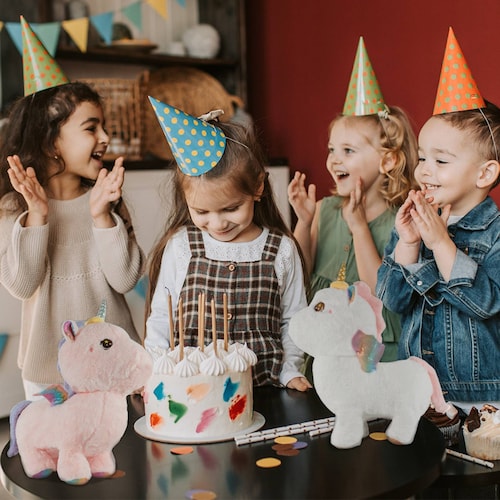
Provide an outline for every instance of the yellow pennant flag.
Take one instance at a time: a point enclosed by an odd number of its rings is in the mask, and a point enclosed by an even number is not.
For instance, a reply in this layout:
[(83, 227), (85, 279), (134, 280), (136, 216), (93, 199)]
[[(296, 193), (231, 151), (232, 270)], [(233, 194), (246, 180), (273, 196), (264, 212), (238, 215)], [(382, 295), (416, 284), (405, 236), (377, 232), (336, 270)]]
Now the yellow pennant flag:
[(2, 31), (4, 24), (4, 22), (2, 21), (0, 21), (0, 33)]
[(64, 30), (66, 31), (73, 41), (82, 52), (86, 52), (88, 40), (89, 18), (85, 17), (71, 20), (62, 21), (61, 24)]
[(167, 8), (166, 4), (167, 0), (147, 0), (147, 3), (153, 8), (165, 19), (167, 19)]

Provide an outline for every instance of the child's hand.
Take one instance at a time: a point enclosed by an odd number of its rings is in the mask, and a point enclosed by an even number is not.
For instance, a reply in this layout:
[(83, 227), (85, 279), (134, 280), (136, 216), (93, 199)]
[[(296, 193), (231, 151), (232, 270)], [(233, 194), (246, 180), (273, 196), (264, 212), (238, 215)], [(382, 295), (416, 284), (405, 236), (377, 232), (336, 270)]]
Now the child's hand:
[(368, 223), (367, 222), (365, 210), (366, 200), (362, 179), (358, 177), (355, 188), (350, 194), (349, 203), (343, 208), (343, 216), (352, 234), (358, 227), (366, 227)]
[(411, 215), (414, 225), (417, 229), (426, 247), (433, 250), (443, 242), (448, 243), (450, 239), (447, 228), (447, 223), (450, 213), (451, 205), (446, 205), (442, 210), (441, 214), (439, 214), (437, 205), (431, 205), (432, 198), (425, 198), (423, 192), (418, 192), (413, 198), (414, 202), (411, 210)]
[(9, 165), (8, 173), (10, 181), (14, 189), (24, 197), (28, 207), (28, 217), (26, 225), (44, 225), (49, 211), (48, 204), (48, 197), (44, 189), (40, 184), (32, 167), (24, 168), (19, 157), (16, 155), (6, 157)]
[(111, 171), (102, 168), (99, 173), (94, 186), (91, 191), (90, 198), (90, 212), (96, 227), (112, 227), (114, 224), (110, 214), (110, 204), (119, 200), (122, 195), (122, 188), (124, 180), (124, 176), (123, 157), (117, 158)]
[(306, 225), (311, 225), (312, 223), (316, 208), (316, 187), (314, 184), (310, 184), (307, 191), (305, 187), (305, 174), (298, 172), (296, 172), (288, 187), (288, 196), (289, 202), (293, 208), (298, 219)]
[(407, 245), (419, 245), (421, 240), (421, 236), (418, 228), (413, 219), (411, 212), (415, 208), (415, 203), (414, 201), (418, 194), (412, 189), (409, 193), (407, 198), (397, 212), (395, 220), (395, 227), (398, 233), (401, 242)]
[(312, 388), (312, 386), (308, 380), (304, 377), (295, 377), (289, 381), (286, 387), (292, 389), (298, 390), (299, 391), (304, 392)]

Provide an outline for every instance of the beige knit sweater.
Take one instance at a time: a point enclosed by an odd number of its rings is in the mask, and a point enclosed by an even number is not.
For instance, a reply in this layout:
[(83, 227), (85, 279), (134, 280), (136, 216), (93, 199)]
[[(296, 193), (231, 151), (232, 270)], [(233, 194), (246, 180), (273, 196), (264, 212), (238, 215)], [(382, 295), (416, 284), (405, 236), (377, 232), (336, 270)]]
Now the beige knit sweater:
[[(50, 384), (62, 382), (57, 366), (57, 356), (62, 324), (66, 320), (85, 320), (95, 315), (103, 298), (107, 301), (106, 321), (116, 324), (124, 328), (132, 338), (139, 341), (124, 294), (135, 286), (143, 272), (144, 256), (135, 239), (131, 225), (113, 213), (116, 226), (108, 229), (96, 229), (89, 214), (89, 192), (73, 200), (49, 200), (49, 215), (47, 224), (39, 227), (22, 227), (20, 221), (25, 214), (0, 217), (0, 281), (13, 296), (22, 300), (22, 313), (18, 364), (22, 371), (22, 378), (36, 383)], [(0, 199), (0, 209), (9, 203), (9, 194)]]

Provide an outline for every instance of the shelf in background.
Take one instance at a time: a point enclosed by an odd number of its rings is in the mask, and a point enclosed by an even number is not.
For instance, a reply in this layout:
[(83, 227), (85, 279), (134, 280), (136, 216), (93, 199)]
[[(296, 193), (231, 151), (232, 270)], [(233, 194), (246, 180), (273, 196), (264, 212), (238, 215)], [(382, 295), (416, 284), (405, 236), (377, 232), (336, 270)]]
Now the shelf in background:
[(92, 48), (87, 50), (87, 52), (82, 52), (75, 48), (59, 48), (56, 54), (56, 59), (68, 59), (80, 61), (94, 62), (136, 64), (145, 66), (158, 67), (170, 66), (174, 65), (204, 67), (208, 68), (213, 67), (224, 68), (222, 67), (232, 68), (238, 65), (237, 59), (226, 59), (219, 58), (211, 59), (175, 56), (158, 53), (146, 53), (138, 51), (118, 49), (108, 48)]

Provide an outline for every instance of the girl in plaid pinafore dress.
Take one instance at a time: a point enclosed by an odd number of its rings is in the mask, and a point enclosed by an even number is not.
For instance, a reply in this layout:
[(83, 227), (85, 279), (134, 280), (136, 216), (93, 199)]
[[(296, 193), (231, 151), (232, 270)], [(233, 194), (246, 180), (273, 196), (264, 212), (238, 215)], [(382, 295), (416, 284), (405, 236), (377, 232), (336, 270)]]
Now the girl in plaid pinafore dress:
[(205, 293), (207, 307), (205, 317), (205, 344), (212, 342), (212, 319), (210, 301), (214, 298), (217, 338), (222, 339), (224, 335), (223, 295), (227, 295), (228, 313), (228, 342), (246, 343), (257, 355), (257, 365), (253, 367), (254, 385), (276, 385), (304, 391), (312, 386), (302, 374), (304, 353), (297, 348), (288, 335), (288, 323), (293, 314), (307, 305), (302, 260), (298, 248), (275, 203), (271, 186), (252, 131), (239, 125), (218, 123), (228, 139), (222, 157), (212, 169), (201, 175), (189, 176), (177, 169), (174, 182), (173, 207), (167, 229), (150, 256), (145, 347), (149, 349), (170, 347), (169, 296), (173, 305), (174, 344), (177, 344), (179, 331), (178, 302), (183, 299), (184, 345), (198, 345), (198, 308), (200, 292)]
[[(253, 368), (254, 385), (274, 384), (279, 385), (279, 377), (283, 363), (283, 353), (280, 324), (281, 318), (281, 300), (278, 281), (274, 269), (274, 263), (282, 236), (275, 233), (268, 234), (261, 260), (250, 262), (233, 262), (212, 260), (206, 257), (202, 234), (195, 226), (188, 228), (189, 243), (192, 254), (181, 295), (185, 309), (185, 345), (198, 346), (198, 297), (200, 292), (205, 292), (207, 299), (215, 298), (217, 330), (223, 331), (223, 293), (227, 293), (229, 317), (228, 321), (229, 341), (245, 344), (257, 354), (258, 362)], [(207, 312), (205, 331), (210, 333), (212, 323), (211, 312)], [(176, 318), (175, 340), (178, 341), (178, 318)]]

